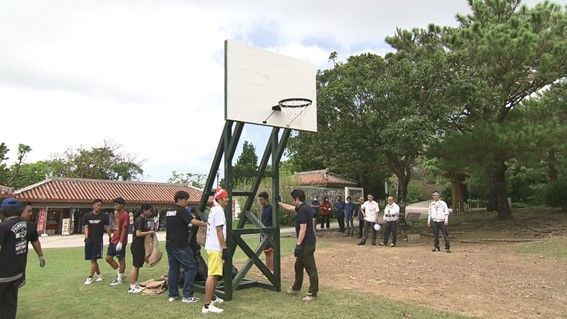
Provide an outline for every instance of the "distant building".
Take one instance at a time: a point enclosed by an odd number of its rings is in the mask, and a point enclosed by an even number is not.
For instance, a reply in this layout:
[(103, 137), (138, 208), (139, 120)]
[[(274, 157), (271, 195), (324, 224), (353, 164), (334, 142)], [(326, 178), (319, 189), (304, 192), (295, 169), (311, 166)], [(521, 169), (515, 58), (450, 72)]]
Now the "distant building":
[(323, 169), (321, 170), (315, 170), (311, 171), (297, 172), (294, 176), (302, 189), (306, 192), (306, 195), (310, 198), (314, 196), (318, 196), (320, 201), (322, 201), (322, 197), (328, 196), (331, 201), (335, 202), (337, 197), (341, 196), (344, 200), (346, 188), (350, 188), (352, 190), (356, 190), (356, 194), (352, 192), (353, 201), (358, 199), (359, 197), (363, 196), (362, 189), (358, 188), (358, 183), (355, 181), (338, 175), (329, 171), (329, 169)]
[[(92, 201), (98, 198), (103, 200), (103, 210), (111, 216), (113, 213), (113, 198), (122, 197), (126, 202), (126, 210), (130, 212), (138, 209), (143, 204), (147, 203), (152, 205), (156, 210), (159, 216), (159, 223), (163, 226), (165, 217), (163, 212), (172, 206), (175, 192), (182, 190), (187, 191), (190, 195), (189, 207), (197, 208), (202, 195), (202, 190), (185, 184), (178, 184), (132, 181), (120, 181), (71, 178), (51, 178), (15, 191), (15, 196), (22, 201), (30, 201), (34, 207), (33, 214), (33, 220), (37, 223), (39, 211), (43, 209), (47, 210), (46, 234), (60, 234), (66, 231), (70, 233), (82, 233), (82, 216), (91, 210)], [(209, 198), (209, 204), (213, 203)]]

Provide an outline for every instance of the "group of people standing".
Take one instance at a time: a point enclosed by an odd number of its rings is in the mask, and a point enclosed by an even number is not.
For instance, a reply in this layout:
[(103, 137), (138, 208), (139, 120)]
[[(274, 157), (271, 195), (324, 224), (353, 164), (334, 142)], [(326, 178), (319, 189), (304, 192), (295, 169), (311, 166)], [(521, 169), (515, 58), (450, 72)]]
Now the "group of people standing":
[[(196, 303), (201, 300), (194, 296), (194, 281), (196, 273), (196, 258), (200, 251), (200, 247), (196, 240), (196, 230), (200, 227), (206, 228), (206, 237), (205, 248), (207, 252), (208, 270), (205, 288), (206, 292), (202, 313), (220, 313), (224, 310), (214, 306), (224, 302), (214, 294), (218, 277), (222, 275), (223, 260), (227, 259), (227, 254), (225, 217), (223, 209), (228, 201), (228, 193), (222, 189), (217, 189), (207, 222), (203, 221), (197, 216), (188, 210), (189, 198), (189, 193), (185, 191), (179, 191), (174, 194), (174, 206), (166, 212), (166, 248), (168, 260), (168, 275), (167, 279), (168, 293), (168, 301), (173, 302), (180, 299), (184, 303)], [(96, 283), (103, 280), (97, 260), (101, 258), (103, 245), (103, 237), (106, 232), (110, 238), (105, 261), (117, 272), (116, 278), (109, 284), (112, 286), (121, 285), (124, 279), (126, 248), (128, 241), (129, 214), (124, 210), (125, 200), (117, 197), (113, 202), (115, 211), (112, 230), (110, 229), (108, 215), (101, 213), (102, 200), (98, 199), (93, 201), (93, 211), (84, 217), (85, 250), (85, 259), (91, 262), (90, 272), (84, 284), (89, 285), (93, 283), (93, 277), (96, 273)], [(145, 237), (155, 235), (155, 224), (153, 220), (153, 206), (144, 203), (141, 207), (141, 214), (135, 220), (132, 236), (131, 252), (133, 261), (128, 293), (138, 293), (143, 291), (138, 282), (139, 271), (145, 260), (145, 252), (144, 243)], [(179, 293), (179, 275), (183, 276), (182, 298)], [(118, 263), (114, 260), (116, 256)]]
[[(383, 212), (383, 223), (379, 223), (380, 209), (379, 205), (374, 199), (373, 194), (368, 194), (365, 202), (361, 197), (356, 204), (349, 195), (344, 202), (340, 195), (334, 205), (340, 232), (348, 236), (354, 237), (355, 230), (353, 221), (356, 213), (358, 220), (358, 237), (360, 240), (357, 245), (365, 245), (371, 232), (371, 244), (375, 247), (377, 244), (377, 237), (379, 230), (383, 228), (383, 239), (377, 245), (387, 246), (390, 241), (390, 248), (397, 245), (398, 224), (400, 217), (400, 207), (397, 205), (393, 196), (388, 196), (386, 205)], [(448, 236), (448, 222), (449, 212), (447, 204), (441, 199), (439, 192), (435, 191), (432, 194), (432, 200), (428, 208), (428, 218), (427, 225), (432, 228), (432, 232), (434, 240), (433, 252), (440, 251), (439, 239), (440, 233), (443, 237), (445, 242), (445, 251), (450, 253), (450, 244)], [(332, 204), (326, 195), (320, 203), (318, 197), (314, 197), (310, 204), (312, 210), (313, 220), (313, 229), (317, 232), (317, 219), (319, 215), (321, 221), (320, 229), (330, 228), (330, 218), (332, 214)]]

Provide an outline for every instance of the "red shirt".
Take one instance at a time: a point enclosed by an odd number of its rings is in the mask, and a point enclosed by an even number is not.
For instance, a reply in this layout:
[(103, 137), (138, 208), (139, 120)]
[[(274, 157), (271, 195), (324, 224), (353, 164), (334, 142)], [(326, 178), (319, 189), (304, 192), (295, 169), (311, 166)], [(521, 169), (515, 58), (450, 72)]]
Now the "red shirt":
[(325, 216), (330, 215), (331, 213), (331, 203), (328, 201), (323, 201), (323, 203), (321, 205), (321, 214)]
[[(112, 245), (113, 244), (117, 244), (120, 240), (122, 233), (122, 232), (126, 232), (128, 231), (129, 221), (129, 214), (124, 210), (122, 210), (114, 214), (114, 223), (113, 232), (111, 240)], [(126, 235), (124, 240), (123, 245), (127, 244), (127, 240), (128, 236)]]

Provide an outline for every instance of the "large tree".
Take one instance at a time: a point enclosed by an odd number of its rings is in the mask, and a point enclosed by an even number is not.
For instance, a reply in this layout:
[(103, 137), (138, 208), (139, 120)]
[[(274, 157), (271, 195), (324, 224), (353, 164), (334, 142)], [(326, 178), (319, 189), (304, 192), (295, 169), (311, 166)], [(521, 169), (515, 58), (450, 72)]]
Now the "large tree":
[[(563, 78), (567, 75), (567, 13), (558, 5), (547, 2), (539, 4), (532, 8), (520, 6), (520, 0), (469, 0), (472, 13), (465, 16), (458, 16), (459, 26), (455, 28), (447, 28), (445, 37), (447, 50), (450, 54), (452, 64), (450, 68), (453, 73), (452, 86), (447, 102), (454, 107), (452, 116), (456, 137), (447, 139), (446, 147), (462, 145), (462, 150), (455, 150), (464, 157), (470, 156), (481, 157), (489, 182), (490, 202), (498, 212), (498, 219), (512, 218), (511, 209), (508, 203), (507, 182), (506, 175), (507, 161), (513, 157), (514, 144), (518, 141), (509, 130), (514, 124), (507, 125), (507, 121), (512, 120), (513, 111), (528, 97)], [(471, 148), (471, 145), (478, 145), (478, 149)], [(487, 144), (481, 144), (482, 137)], [(458, 145), (450, 144), (458, 141)]]
[[(242, 151), (235, 164), (233, 170), (235, 175), (234, 180), (235, 186), (243, 182), (247, 182), (251, 180), (251, 174), (256, 172), (258, 167), (258, 157), (256, 153), (255, 146), (251, 143), (247, 141), (244, 141)], [(246, 175), (248, 176), (241, 176)]]

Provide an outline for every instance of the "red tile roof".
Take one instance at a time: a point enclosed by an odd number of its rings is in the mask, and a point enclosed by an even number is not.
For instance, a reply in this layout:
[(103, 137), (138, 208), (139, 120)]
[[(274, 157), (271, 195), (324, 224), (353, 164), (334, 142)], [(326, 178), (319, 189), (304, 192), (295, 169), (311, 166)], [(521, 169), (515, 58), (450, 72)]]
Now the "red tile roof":
[(321, 186), (335, 186), (333, 187), (342, 186), (356, 186), (358, 183), (355, 181), (345, 178), (339, 176), (330, 172), (327, 168), (322, 170), (308, 171), (302, 172), (298, 172), (294, 175), (299, 179), (300, 184), (304, 186), (312, 185)]
[(195, 187), (183, 184), (176, 184), (149, 182), (100, 180), (72, 178), (52, 178), (30, 186), (15, 191), (16, 197), (22, 200), (26, 200), (36, 203), (86, 203), (90, 204), (94, 199), (99, 198), (105, 201), (111, 201), (118, 197), (123, 197), (127, 204), (140, 204), (147, 203), (156, 205), (161, 204), (172, 204), (175, 192), (181, 190), (187, 191), (190, 195), (190, 205), (198, 205), (203, 191)]

